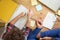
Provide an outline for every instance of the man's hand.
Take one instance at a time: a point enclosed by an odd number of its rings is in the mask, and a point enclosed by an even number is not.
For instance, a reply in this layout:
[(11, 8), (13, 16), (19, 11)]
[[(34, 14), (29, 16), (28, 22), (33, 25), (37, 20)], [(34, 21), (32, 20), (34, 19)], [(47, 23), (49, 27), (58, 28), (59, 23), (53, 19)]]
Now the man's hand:
[(42, 20), (38, 19), (36, 22), (37, 27), (39, 28), (43, 28), (42, 24)]

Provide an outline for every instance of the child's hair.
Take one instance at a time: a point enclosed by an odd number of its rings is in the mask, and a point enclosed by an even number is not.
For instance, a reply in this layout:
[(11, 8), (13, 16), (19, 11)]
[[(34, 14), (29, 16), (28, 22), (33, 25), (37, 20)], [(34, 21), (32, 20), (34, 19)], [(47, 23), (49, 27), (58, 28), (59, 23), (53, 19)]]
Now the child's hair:
[(3, 37), (3, 40), (24, 40), (23, 32), (17, 28), (15, 26), (10, 32), (6, 32)]

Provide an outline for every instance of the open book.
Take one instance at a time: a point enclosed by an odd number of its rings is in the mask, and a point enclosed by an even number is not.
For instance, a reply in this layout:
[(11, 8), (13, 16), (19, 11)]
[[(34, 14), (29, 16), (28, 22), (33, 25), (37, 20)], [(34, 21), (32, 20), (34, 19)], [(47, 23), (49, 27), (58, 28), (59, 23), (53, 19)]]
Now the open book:
[(57, 16), (52, 13), (48, 12), (48, 13), (45, 18), (43, 22), (43, 26), (47, 28), (52, 29), (56, 20), (57, 20)]
[[(23, 12), (23, 13), (27, 13), (28, 11), (29, 10), (22, 5), (19, 5), (16, 9), (14, 13), (10, 19), (9, 22), (13, 19), (18, 15)], [(21, 18), (14, 24), (17, 28), (22, 29), (26, 23), (27, 21), (27, 16), (25, 14), (25, 16)]]

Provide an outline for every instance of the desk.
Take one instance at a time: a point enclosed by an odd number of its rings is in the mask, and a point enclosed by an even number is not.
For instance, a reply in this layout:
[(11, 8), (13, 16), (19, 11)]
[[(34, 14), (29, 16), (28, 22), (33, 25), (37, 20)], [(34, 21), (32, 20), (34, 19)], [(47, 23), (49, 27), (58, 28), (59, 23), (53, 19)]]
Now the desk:
[[(33, 6), (31, 5), (31, 1), (29, 0), (17, 0), (17, 1), (19, 4), (23, 4), (26, 8), (31, 9), (33, 10), (35, 15), (34, 16), (33, 18), (38, 18), (41, 12), (41, 16), (44, 18), (42, 19), (43, 21), (45, 17), (47, 13), (48, 12), (52, 12), (52, 13), (54, 12), (48, 9), (48, 8), (43, 5), (42, 4), (43, 10), (38, 12), (38, 11), (35, 10), (35, 6)], [(53, 28), (58, 28), (60, 26), (60, 22), (56, 22)], [(43, 28), (42, 31), (44, 31), (49, 30), (47, 28)], [(40, 4), (40, 3), (39, 2), (39, 4)]]
[[(26, 7), (26, 8), (31, 9), (33, 10), (35, 15), (34, 14), (33, 18), (38, 18), (40, 16), (40, 12), (43, 18), (44, 19), (48, 11), (49, 12), (55, 13), (49, 9), (43, 5), (42, 4), (43, 10), (38, 12), (37, 10), (36, 12), (35, 6), (32, 6), (31, 4), (31, 0), (17, 0), (17, 3), (22, 4)], [(54, 26), (53, 28), (58, 28), (60, 25), (59, 26), (60, 22), (57, 21)], [(47, 28), (43, 28), (42, 31), (48, 30), (47, 29)], [(39, 4), (41, 4), (40, 2)]]

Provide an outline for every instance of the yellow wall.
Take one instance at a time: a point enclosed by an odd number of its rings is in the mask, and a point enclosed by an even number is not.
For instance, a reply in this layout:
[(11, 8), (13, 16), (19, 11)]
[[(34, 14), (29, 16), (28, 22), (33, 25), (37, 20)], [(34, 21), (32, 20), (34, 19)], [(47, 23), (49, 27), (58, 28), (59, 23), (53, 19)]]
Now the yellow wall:
[(0, 3), (0, 20), (1, 18), (4, 22), (8, 22), (8, 21), (16, 8), (18, 4), (14, 2), (11, 0), (1, 0)]

